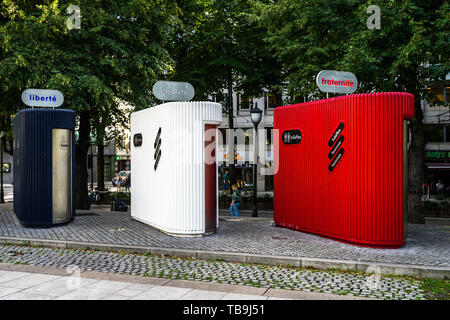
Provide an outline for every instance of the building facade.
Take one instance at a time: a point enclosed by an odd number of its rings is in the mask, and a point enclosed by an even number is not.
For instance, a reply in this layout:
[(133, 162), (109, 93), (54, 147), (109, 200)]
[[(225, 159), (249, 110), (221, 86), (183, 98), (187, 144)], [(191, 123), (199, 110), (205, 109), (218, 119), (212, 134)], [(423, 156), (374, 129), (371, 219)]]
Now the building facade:
[[(266, 167), (265, 174), (261, 174), (261, 170), (258, 170), (257, 179), (257, 189), (259, 195), (268, 194), (273, 194), (273, 112), (276, 107), (283, 105), (283, 101), (284, 97), (278, 95), (267, 93), (260, 97), (249, 97), (234, 91), (232, 99), (233, 101), (233, 126), (235, 134), (234, 141), (234, 146), (236, 177), (240, 177), (247, 188), (252, 190), (253, 182), (253, 172), (254, 154), (253, 149), (254, 133), (254, 125), (251, 120), (250, 115), (250, 111), (255, 105), (263, 111), (261, 121), (258, 127), (258, 138), (263, 140), (258, 143), (260, 149), (258, 167)], [(228, 115), (224, 110), (222, 123), (219, 128), (220, 133), (218, 139), (217, 159), (219, 168), (219, 189), (223, 190), (223, 175), (225, 170), (229, 168), (229, 147), (227, 131), (229, 128)], [(226, 101), (219, 101), (213, 96), (211, 99), (222, 104), (225, 111), (227, 108)], [(264, 151), (260, 148), (264, 146)]]
[(426, 195), (429, 189), (432, 194), (436, 192), (436, 185), (440, 180), (444, 185), (446, 190), (445, 194), (450, 196), (450, 163), (450, 143), (448, 126), (450, 125), (450, 111), (449, 107), (450, 99), (450, 72), (446, 77), (444, 81), (440, 82), (428, 83), (428, 90), (431, 96), (427, 101), (422, 101), (422, 107), (424, 114), (424, 124), (431, 126), (438, 130), (442, 130), (442, 139), (439, 141), (429, 141), (425, 147), (425, 164), (424, 191)]
[(4, 149), (3, 152), (3, 163), (2, 167), (3, 175), (3, 183), (8, 185), (13, 183), (13, 155)]

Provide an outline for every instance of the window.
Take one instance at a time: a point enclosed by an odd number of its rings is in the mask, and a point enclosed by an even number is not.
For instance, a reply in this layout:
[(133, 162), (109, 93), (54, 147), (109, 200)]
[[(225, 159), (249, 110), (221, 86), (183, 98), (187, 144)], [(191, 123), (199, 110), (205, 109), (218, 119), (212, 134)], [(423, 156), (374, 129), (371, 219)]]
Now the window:
[(215, 100), (218, 104), (219, 103), (225, 104), (227, 97), (227, 93), (222, 92), (218, 92), (218, 93), (214, 95)]
[(281, 95), (279, 94), (278, 94), (271, 93), (267, 95), (265, 101), (265, 108), (274, 108), (282, 105), (283, 104)]
[(273, 128), (266, 128), (266, 145), (271, 145), (272, 143), (273, 138), (272, 136), (273, 132)]
[(253, 104), (253, 98), (251, 97), (245, 96), (241, 96), (240, 103), (239, 102), (240, 108), (240, 110), (250, 110)]
[(273, 191), (274, 177), (273, 175), (265, 175), (264, 177), (265, 191)]
[[(440, 86), (430, 86), (428, 89), (429, 96), (427, 100), (430, 103), (434, 103), (438, 104), (444, 102), (444, 87)], [(447, 102), (449, 101), (448, 92), (449, 92), (449, 88), (446, 88), (447, 96)]]

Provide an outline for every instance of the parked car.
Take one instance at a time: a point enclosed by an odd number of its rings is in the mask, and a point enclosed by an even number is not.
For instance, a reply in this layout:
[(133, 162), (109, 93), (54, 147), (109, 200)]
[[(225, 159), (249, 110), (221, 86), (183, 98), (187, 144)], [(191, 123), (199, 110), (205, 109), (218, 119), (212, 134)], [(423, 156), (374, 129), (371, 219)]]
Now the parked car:
[[(131, 172), (132, 171), (120, 171), (119, 174), (119, 176), (122, 182), (125, 181), (128, 176)], [(116, 186), (115, 179), (114, 181), (115, 177), (115, 175), (112, 180), (112, 185), (115, 186)]]

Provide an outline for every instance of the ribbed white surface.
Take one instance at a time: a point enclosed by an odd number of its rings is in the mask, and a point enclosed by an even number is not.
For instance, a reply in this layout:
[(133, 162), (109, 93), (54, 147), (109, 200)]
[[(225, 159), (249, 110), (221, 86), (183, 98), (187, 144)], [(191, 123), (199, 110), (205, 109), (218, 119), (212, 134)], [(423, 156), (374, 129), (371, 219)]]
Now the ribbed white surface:
[[(204, 124), (215, 124), (219, 125), (222, 120), (222, 108), (220, 104), (209, 102), (171, 102), (131, 114), (131, 133), (133, 138), (136, 133), (141, 133), (143, 137), (143, 145), (136, 148), (131, 142), (131, 165), (132, 175), (131, 198), (131, 216), (135, 219), (151, 225), (169, 233), (183, 235), (195, 235), (205, 233), (205, 203), (204, 150)], [(158, 131), (161, 126), (161, 157), (158, 168), (154, 171), (154, 142)]]

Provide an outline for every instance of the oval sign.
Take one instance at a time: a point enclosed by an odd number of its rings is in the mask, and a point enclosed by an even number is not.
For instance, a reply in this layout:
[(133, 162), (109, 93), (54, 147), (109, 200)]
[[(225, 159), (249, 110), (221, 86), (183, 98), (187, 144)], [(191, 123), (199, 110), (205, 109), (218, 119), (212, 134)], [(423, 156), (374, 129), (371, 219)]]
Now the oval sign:
[(153, 87), (153, 92), (156, 98), (160, 100), (167, 101), (188, 101), (192, 100), (195, 94), (195, 90), (191, 84), (186, 82), (162, 81), (157, 81)]
[(322, 92), (327, 92), (349, 94), (355, 92), (358, 86), (358, 81), (356, 77), (353, 73), (329, 70), (322, 70), (316, 77), (316, 83), (319, 88)]
[(29, 106), (36, 107), (54, 107), (52, 108), (58, 107), (62, 105), (64, 101), (64, 97), (62, 93), (58, 90), (36, 89), (28, 89), (23, 92), (21, 96), (23, 103)]

